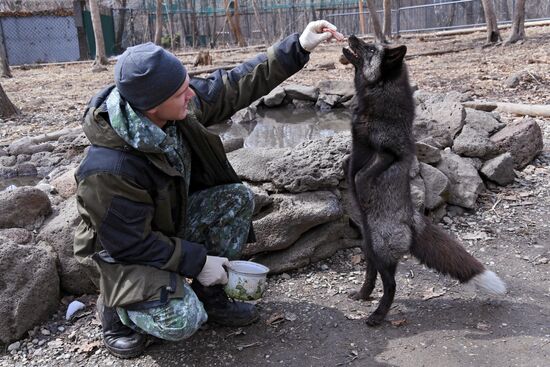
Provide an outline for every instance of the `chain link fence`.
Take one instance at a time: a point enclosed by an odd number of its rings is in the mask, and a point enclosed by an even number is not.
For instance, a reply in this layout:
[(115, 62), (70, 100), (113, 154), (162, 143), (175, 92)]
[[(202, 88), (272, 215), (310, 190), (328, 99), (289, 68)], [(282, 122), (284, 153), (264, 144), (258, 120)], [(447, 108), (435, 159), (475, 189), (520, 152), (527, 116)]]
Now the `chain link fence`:
[[(238, 23), (243, 38), (248, 45), (270, 44), (291, 33), (302, 31), (309, 21), (320, 19), (326, 19), (334, 23), (343, 34), (361, 34), (358, 0), (238, 0), (163, 0), (162, 21), (163, 27), (161, 43), (164, 47), (176, 50), (198, 47), (219, 47), (234, 46), (237, 42), (232, 24)], [(9, 65), (17, 65), (31, 63), (69, 61), (94, 57), (95, 47), (92, 26), (86, 9), (74, 7), (74, 9), (43, 11), (32, 13), (0, 12), (0, 47), (4, 44)], [(481, 0), (392, 0), (392, 33), (401, 33), (461, 28), (485, 24)], [(155, 0), (144, 0), (139, 2), (128, 2), (132, 7), (115, 7), (121, 2), (110, 2), (111, 7), (102, 7), (102, 25), (108, 55), (117, 55), (127, 47), (154, 40), (156, 17)], [(550, 0), (529, 0), (526, 6), (526, 20), (550, 19)], [(493, 0), (498, 21), (504, 23), (511, 21), (515, 0)], [(369, 14), (365, 9), (364, 18), (367, 33), (373, 33)], [(377, 8), (382, 8), (382, 0), (375, 0)], [(378, 14), (382, 20), (382, 10)]]

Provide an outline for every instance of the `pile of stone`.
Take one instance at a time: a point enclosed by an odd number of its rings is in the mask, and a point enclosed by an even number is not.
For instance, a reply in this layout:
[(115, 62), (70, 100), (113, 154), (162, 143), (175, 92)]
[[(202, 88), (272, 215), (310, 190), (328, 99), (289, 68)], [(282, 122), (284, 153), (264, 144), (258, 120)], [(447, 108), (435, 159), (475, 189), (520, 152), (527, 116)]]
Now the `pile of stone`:
[[(72, 244), (75, 229), (80, 220), (76, 207), (74, 172), (89, 142), (80, 131), (71, 131), (55, 140), (23, 138), (0, 150), (0, 178), (28, 175), (44, 177), (36, 187), (12, 187), (0, 193), (0, 283), (5, 286), (0, 303), (0, 342), (8, 343), (22, 337), (25, 332), (46, 319), (58, 307), (60, 292), (77, 295), (98, 292), (84, 270), (74, 259)], [(340, 249), (359, 246), (362, 240), (352, 218), (358, 218), (351, 208), (344, 173), (344, 164), (350, 152), (351, 138), (349, 132), (305, 142), (294, 148), (272, 149), (237, 149), (227, 154), (238, 175), (255, 193), (254, 224), (258, 242), (246, 246), (245, 255), (269, 266), (274, 273), (295, 269), (330, 256)], [(515, 172), (526, 166), (542, 149), (541, 131), (536, 122), (527, 118), (505, 123), (495, 114), (463, 108), (461, 94), (438, 95), (417, 91), (415, 97), (418, 105), (414, 131), (417, 142), (417, 160), (410, 173), (412, 180), (411, 186), (416, 206), (436, 220), (441, 219), (447, 209), (457, 206), (468, 209), (475, 208), (477, 196), (489, 185), (505, 185), (513, 181)], [(353, 90), (351, 84), (342, 82), (323, 82), (318, 87), (286, 86), (276, 89), (253, 106), (238, 113), (234, 118), (254, 118), (254, 109), (293, 103), (296, 108), (311, 107), (326, 109), (353, 104)]]

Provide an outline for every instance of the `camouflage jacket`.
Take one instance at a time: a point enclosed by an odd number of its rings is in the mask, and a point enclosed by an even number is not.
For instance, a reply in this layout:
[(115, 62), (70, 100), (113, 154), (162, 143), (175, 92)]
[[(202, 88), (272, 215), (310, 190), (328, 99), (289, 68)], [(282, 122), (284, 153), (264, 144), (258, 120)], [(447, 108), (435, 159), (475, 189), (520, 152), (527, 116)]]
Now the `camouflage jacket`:
[(190, 84), (196, 94), (189, 107), (190, 112), (184, 120), (174, 122), (192, 153), (189, 193), (180, 173), (170, 165), (165, 154), (139, 151), (122, 140), (111, 127), (105, 101), (114, 86), (104, 89), (90, 101), (83, 120), (83, 130), (92, 144), (76, 172), (78, 209), (82, 219), (75, 233), (74, 248), (75, 256), (96, 279), (99, 270), (99, 286), (107, 306), (123, 306), (129, 308), (151, 307), (182, 296), (184, 291), (181, 282), (184, 277), (194, 277), (202, 270), (206, 257), (206, 247), (182, 239), (185, 229), (188, 194), (208, 187), (240, 181), (227, 159), (220, 138), (207, 130), (206, 126), (225, 121), (233, 114), (269, 92), (287, 78), (302, 68), (309, 59), (309, 53), (300, 46), (297, 34), (293, 34), (252, 59), (229, 71), (217, 71), (207, 78), (192, 78)]

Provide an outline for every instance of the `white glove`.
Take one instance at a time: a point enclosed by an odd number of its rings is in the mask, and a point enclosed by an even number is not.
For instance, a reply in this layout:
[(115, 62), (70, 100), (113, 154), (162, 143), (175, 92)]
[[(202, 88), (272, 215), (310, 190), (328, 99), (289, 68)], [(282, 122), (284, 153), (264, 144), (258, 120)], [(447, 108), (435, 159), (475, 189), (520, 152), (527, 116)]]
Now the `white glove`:
[(228, 281), (227, 273), (224, 267), (229, 265), (228, 259), (224, 257), (212, 256), (207, 256), (206, 261), (201, 272), (197, 275), (196, 279), (203, 285), (207, 287), (212, 285), (221, 284), (226, 284)]
[(325, 20), (319, 20), (317, 21), (310, 22), (300, 36), (299, 41), (301, 45), (306, 51), (310, 52), (318, 45), (322, 42), (330, 39), (333, 35), (332, 33), (321, 31), (325, 28), (329, 28), (335, 30), (337, 30), (336, 26)]

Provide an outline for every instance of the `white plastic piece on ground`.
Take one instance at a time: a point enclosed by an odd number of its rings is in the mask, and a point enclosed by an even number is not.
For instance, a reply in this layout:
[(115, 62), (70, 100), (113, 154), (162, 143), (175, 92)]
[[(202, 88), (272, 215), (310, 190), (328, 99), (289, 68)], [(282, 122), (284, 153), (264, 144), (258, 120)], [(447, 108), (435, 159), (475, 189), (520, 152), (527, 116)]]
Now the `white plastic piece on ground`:
[(66, 314), (66, 320), (70, 320), (75, 313), (80, 310), (85, 308), (85, 306), (82, 302), (78, 301), (72, 301), (68, 306)]
[(506, 293), (506, 286), (502, 280), (493, 272), (486, 269), (484, 272), (478, 275), (471, 279), (471, 282), (477, 287), (482, 290), (490, 294), (497, 295), (501, 295)]

